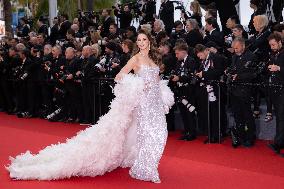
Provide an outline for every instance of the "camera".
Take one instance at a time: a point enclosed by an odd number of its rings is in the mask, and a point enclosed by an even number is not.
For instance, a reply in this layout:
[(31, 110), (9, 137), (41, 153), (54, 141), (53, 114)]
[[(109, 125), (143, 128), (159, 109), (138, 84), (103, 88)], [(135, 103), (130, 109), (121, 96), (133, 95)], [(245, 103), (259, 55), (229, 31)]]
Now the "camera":
[(177, 4), (177, 7), (176, 5), (175, 10), (179, 10), (184, 14), (185, 14), (186, 19), (190, 17), (191, 15), (191, 13), (187, 11), (186, 10), (186, 9), (183, 4), (182, 2), (178, 1), (172, 1), (172, 2)]
[(213, 86), (209, 85), (206, 85), (206, 90), (207, 88), (209, 102), (213, 102), (216, 101), (216, 97), (214, 93)]
[(227, 84), (233, 82), (233, 75), (234, 75), (236, 71), (236, 67), (234, 66), (232, 67), (228, 67), (226, 71), (227, 79)]
[(25, 80), (28, 76), (28, 73), (26, 71), (20, 78), (21, 80)]
[(189, 100), (183, 99), (182, 98), (181, 102), (184, 106), (185, 105), (189, 112), (192, 112), (196, 109), (195, 106), (194, 106), (187, 101)]
[(200, 78), (194, 74), (193, 73), (190, 81), (190, 82), (191, 85), (195, 85), (199, 82)]
[(94, 66), (99, 69), (99, 70), (105, 67), (106, 61), (106, 56), (103, 56), (99, 63), (98, 63)]

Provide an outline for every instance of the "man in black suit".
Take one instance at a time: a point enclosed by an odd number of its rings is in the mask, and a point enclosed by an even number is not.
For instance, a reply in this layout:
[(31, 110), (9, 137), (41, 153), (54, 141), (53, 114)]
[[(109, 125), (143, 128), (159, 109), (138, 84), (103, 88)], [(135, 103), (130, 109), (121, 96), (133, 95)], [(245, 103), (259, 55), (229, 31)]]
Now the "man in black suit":
[(48, 28), (46, 24), (44, 24), (44, 21), (41, 17), (39, 20), (38, 18), (37, 24), (39, 28), (38, 31), (39, 34), (44, 34), (44, 37), (47, 37), (48, 35)]
[(28, 24), (27, 20), (25, 18), (21, 18), (20, 21), (20, 27), (18, 29), (17, 36), (22, 37), (27, 37), (30, 31), (30, 26)]
[(159, 13), (160, 19), (164, 22), (165, 26), (165, 29), (168, 35), (170, 35), (174, 26), (174, 7), (173, 2), (172, 2), (168, 0), (164, 0), (161, 5), (160, 10), (160, 15)]
[(245, 86), (242, 84), (251, 82), (256, 77), (255, 70), (255, 63), (257, 60), (256, 56), (250, 51), (245, 49), (245, 40), (242, 38), (237, 38), (233, 40), (232, 46), (235, 52), (232, 58), (232, 63), (230, 67), (229, 71), (226, 71), (229, 77), (232, 82), (230, 88), (230, 92), (233, 114), (234, 112), (235, 121), (236, 125), (233, 127), (231, 132), (232, 136), (232, 146), (236, 147), (242, 144), (247, 147), (253, 146), (255, 139), (255, 124), (251, 107), (251, 98), (252, 94), (251, 87)]
[(113, 19), (110, 15), (110, 11), (106, 9), (103, 9), (102, 12), (103, 21), (101, 26), (99, 27), (101, 31), (100, 35), (102, 36), (100, 37), (107, 37), (109, 32), (110, 24), (113, 23), (114, 23), (114, 21)]
[(275, 34), (271, 34), (268, 39), (272, 51), (268, 68), (269, 72), (269, 78), (270, 84), (282, 85), (282, 88), (278, 87), (270, 87), (270, 91), (272, 96), (272, 102), (274, 106), (275, 110), (276, 122), (276, 135), (273, 144), (268, 145), (274, 151), (279, 154), (280, 150), (284, 148), (284, 93), (284, 87), (283, 89), (284, 81), (284, 50), (281, 35), (276, 33)]
[(178, 61), (177, 66), (176, 64), (175, 72), (172, 74), (171, 81), (174, 82), (175, 86), (178, 89), (175, 91), (176, 95), (174, 96), (178, 97), (177, 101), (177, 105), (180, 111), (182, 118), (184, 126), (184, 131), (185, 129), (184, 135), (179, 139), (190, 141), (194, 140), (196, 137), (196, 133), (195, 110), (195, 83), (191, 82), (193, 73), (194, 74), (200, 65), (188, 55), (188, 47), (186, 43), (179, 43), (174, 49), (176, 57)]
[(50, 37), (50, 41), (52, 45), (55, 45), (56, 41), (56, 40), (60, 38), (59, 29), (58, 19), (59, 18), (55, 17), (53, 19), (53, 24), (54, 24), (51, 28)]
[(80, 119), (82, 119), (81, 92), (81, 84), (77, 82), (75, 77), (77, 72), (82, 70), (81, 69), (81, 65), (77, 57), (75, 57), (75, 49), (71, 47), (68, 47), (65, 52), (65, 56), (66, 60), (63, 70), (64, 74), (60, 81), (64, 83), (65, 88), (66, 92), (66, 99), (65, 97), (66, 103), (66, 110), (67, 116), (65, 121), (70, 123), (75, 122), (79, 122)]
[(198, 104), (198, 119), (199, 127), (205, 131), (208, 129), (208, 138), (204, 143), (215, 143), (220, 141), (220, 137), (219, 132), (220, 132), (218, 123), (220, 122), (218, 112), (219, 112), (218, 105), (218, 85), (212, 81), (220, 81), (220, 79), (223, 74), (224, 70), (224, 66), (226, 63), (226, 59), (222, 56), (210, 52), (209, 48), (203, 45), (199, 44), (195, 48), (196, 55), (201, 61), (200, 70), (195, 74), (199, 79), (199, 87), (197, 88)]
[(32, 117), (35, 112), (35, 82), (37, 79), (37, 75), (36, 70), (38, 63), (31, 60), (30, 57), (30, 52), (28, 49), (24, 49), (19, 52), (19, 55), (22, 61), (21, 66), (21, 75), (20, 73), (18, 78), (19, 86), (19, 98), (20, 96), (18, 103), (19, 103), (19, 107), (18, 107), (20, 112), (18, 112), (17, 116), (21, 118), (23, 117), (28, 118)]
[(2, 59), (0, 67), (1, 71), (1, 86), (3, 90), (3, 95), (6, 107), (6, 113), (11, 114), (15, 113), (16, 109), (14, 109), (16, 105), (14, 102), (15, 93), (14, 90), (16, 90), (15, 85), (16, 82), (14, 76), (15, 72), (14, 71), (16, 67), (20, 65), (20, 59), (17, 53), (17, 49), (14, 47), (10, 47), (9, 50), (8, 55), (5, 59), (5, 56), (1, 55), (0, 58)]
[(143, 18), (141, 22), (139, 23), (141, 24), (152, 23), (154, 20), (154, 16), (156, 12), (156, 2), (152, 0), (143, 0), (144, 4), (141, 11), (142, 12), (142, 16)]
[(207, 42), (211, 41), (215, 42), (219, 47), (222, 47), (224, 44), (224, 37), (222, 33), (218, 30), (218, 24), (216, 19), (212, 17), (206, 19), (205, 29), (207, 33), (207, 34), (204, 38), (204, 44), (209, 43)]
[(123, 32), (124, 31), (130, 26), (132, 19), (132, 15), (130, 11), (129, 5), (127, 3), (125, 6), (124, 4), (123, 10), (120, 10), (119, 6), (118, 8), (117, 6), (115, 10), (114, 11), (114, 15), (119, 18), (120, 18), (120, 28)]
[(66, 39), (66, 35), (68, 30), (70, 29), (71, 25), (71, 23), (68, 19), (68, 15), (64, 14), (62, 15), (61, 16), (61, 23), (59, 29), (60, 38), (62, 39)]
[(83, 105), (84, 119), (82, 123), (85, 124), (93, 124), (97, 121), (99, 116), (97, 99), (94, 97), (97, 95), (95, 91), (98, 87), (96, 83), (94, 82), (96, 78), (100, 77), (99, 76), (98, 69), (94, 66), (98, 63), (98, 59), (93, 55), (92, 54), (92, 50), (90, 46), (84, 46), (82, 52), (82, 56), (84, 57), (81, 64), (82, 68), (80, 69), (83, 69), (75, 74), (78, 76), (82, 76), (81, 80), (82, 82), (82, 89)]

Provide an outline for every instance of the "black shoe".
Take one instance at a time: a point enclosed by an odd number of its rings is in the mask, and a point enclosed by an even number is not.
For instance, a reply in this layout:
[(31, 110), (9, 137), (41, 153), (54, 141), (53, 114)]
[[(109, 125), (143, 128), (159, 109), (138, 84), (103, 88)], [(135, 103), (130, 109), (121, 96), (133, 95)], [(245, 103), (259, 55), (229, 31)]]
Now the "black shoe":
[(188, 141), (192, 141), (196, 139), (196, 136), (194, 135), (188, 135), (188, 137), (184, 140)]
[(246, 147), (250, 148), (250, 147), (254, 146), (254, 142), (252, 141), (245, 141), (244, 143), (243, 141), (243, 146)]
[(18, 118), (22, 118), (25, 117), (26, 113), (27, 112), (19, 112), (16, 114)]
[(75, 123), (75, 120), (73, 118), (69, 118), (64, 121), (66, 123)]
[(26, 112), (24, 116), (24, 118), (32, 118), (33, 116), (31, 113), (27, 112)]
[(280, 154), (280, 147), (276, 144), (268, 144), (268, 147), (272, 150), (277, 154)]
[(190, 132), (184, 132), (183, 136), (182, 136), (178, 139), (181, 140), (191, 141), (197, 138), (196, 137), (194, 134), (192, 134), (188, 133)]
[(240, 140), (239, 137), (235, 134), (233, 130), (231, 130), (231, 132), (232, 144), (233, 148), (238, 148), (236, 147), (240, 146), (241, 142), (240, 144)]

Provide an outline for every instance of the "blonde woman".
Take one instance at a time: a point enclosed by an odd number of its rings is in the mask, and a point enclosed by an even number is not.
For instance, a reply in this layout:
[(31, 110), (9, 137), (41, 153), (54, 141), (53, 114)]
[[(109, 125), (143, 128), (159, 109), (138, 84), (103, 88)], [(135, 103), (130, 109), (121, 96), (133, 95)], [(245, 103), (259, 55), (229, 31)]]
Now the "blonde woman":
[[(269, 54), (270, 50), (269, 44), (267, 39), (271, 33), (270, 29), (268, 27), (269, 22), (267, 16), (265, 15), (258, 15), (253, 18), (253, 25), (256, 31), (256, 32), (253, 37), (250, 38), (248, 44), (249, 42), (249, 48), (257, 57), (259, 62), (264, 62), (268, 61)], [(254, 100), (254, 110), (253, 114), (255, 118), (259, 118), (260, 113), (259, 109), (260, 103), (260, 91), (261, 91), (265, 94), (267, 107), (267, 112), (265, 117), (265, 121), (267, 122), (272, 120), (272, 105), (270, 97), (268, 93), (268, 89), (266, 88), (258, 88), (260, 89), (256, 89), (254, 95), (253, 94)], [(258, 77), (259, 83), (262, 78), (259, 77), (259, 79)]]
[(198, 22), (199, 29), (200, 28), (202, 28), (202, 23), (201, 18), (202, 20), (202, 14), (200, 5), (198, 1), (196, 0), (195, 0), (191, 2), (190, 5), (190, 9), (192, 12), (192, 16), (189, 18), (194, 19)]

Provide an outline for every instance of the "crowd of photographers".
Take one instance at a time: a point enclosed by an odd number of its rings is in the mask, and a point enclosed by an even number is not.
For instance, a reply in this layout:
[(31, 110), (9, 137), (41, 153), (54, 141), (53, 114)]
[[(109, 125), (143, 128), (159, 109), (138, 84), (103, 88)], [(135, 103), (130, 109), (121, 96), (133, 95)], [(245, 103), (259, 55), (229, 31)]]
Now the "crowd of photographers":
[[(152, 34), (162, 58), (160, 69), (161, 78), (169, 80), (169, 84), (176, 96), (176, 106), (167, 114), (168, 130), (175, 130), (175, 109), (179, 109), (184, 127), (184, 134), (180, 139), (190, 141), (195, 139), (201, 133), (208, 135), (207, 143), (213, 143), (220, 142), (228, 133), (229, 127), (233, 146), (243, 145), (248, 147), (253, 146), (256, 138), (255, 119), (259, 118), (259, 109), (261, 96), (265, 98), (267, 107), (265, 121), (270, 122), (276, 115), (276, 136), (272, 148), (278, 152), (284, 145), (284, 88), (284, 51), (282, 45), (284, 33), (284, 25), (277, 23), (270, 24), (266, 15), (262, 11), (257, 12), (258, 0), (251, 0), (251, 6), (255, 11), (249, 31), (245, 31), (239, 20), (238, 16), (234, 15), (228, 18), (226, 26), (231, 32), (227, 33), (220, 31), (217, 21), (217, 12), (211, 9), (206, 10), (205, 25), (201, 23), (202, 13), (198, 1), (192, 1), (190, 8), (192, 14), (188, 15), (183, 11), (182, 20), (174, 21), (174, 7), (172, 2), (166, 0), (162, 3), (158, 18), (155, 12), (155, 2), (144, 0), (143, 5), (129, 4), (113, 7), (114, 14), (119, 21), (112, 18), (111, 10), (103, 9), (100, 16), (92, 12), (79, 12), (77, 17), (71, 23), (65, 14), (55, 19), (49, 33), (43, 20), (39, 19), (37, 32), (33, 31), (25, 19), (21, 19), (21, 24), (18, 30), (18, 38), (6, 37), (2, 43), (0, 62), (0, 107), (9, 114), (15, 114), (21, 118), (39, 117), (53, 121), (75, 122), (85, 124), (94, 124), (100, 116), (108, 111), (108, 106), (113, 98), (112, 89), (114, 83), (113, 79), (130, 58), (135, 47), (137, 29), (131, 25), (133, 18), (138, 15), (140, 19), (139, 29), (146, 30)], [(227, 113), (230, 109), (233, 113), (235, 120), (234, 126), (227, 125)]]

